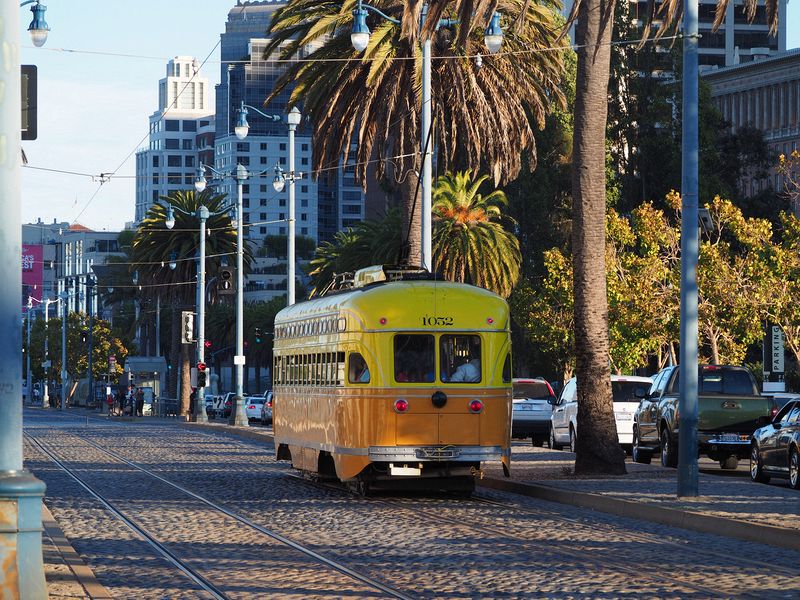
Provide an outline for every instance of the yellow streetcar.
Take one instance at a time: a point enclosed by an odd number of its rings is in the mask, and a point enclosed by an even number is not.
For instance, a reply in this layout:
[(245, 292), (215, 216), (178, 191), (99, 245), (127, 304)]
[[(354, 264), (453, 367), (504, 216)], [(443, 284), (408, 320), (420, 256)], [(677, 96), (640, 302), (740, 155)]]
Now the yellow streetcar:
[(489, 291), (469, 285), (434, 280), (426, 272), (377, 266), (357, 271), (350, 288), (282, 309), (275, 320), (273, 421), (277, 459), (290, 460), (296, 469), (342, 480), (363, 493), (372, 488), (471, 491), (482, 462), (500, 460), (507, 475), (510, 463), (511, 389), (511, 353), (509, 311), (506, 301)]

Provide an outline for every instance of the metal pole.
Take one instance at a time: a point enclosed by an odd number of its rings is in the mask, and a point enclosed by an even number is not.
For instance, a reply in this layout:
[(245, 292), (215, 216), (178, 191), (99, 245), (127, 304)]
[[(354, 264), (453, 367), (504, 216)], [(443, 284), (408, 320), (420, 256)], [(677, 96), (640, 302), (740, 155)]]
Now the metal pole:
[[(42, 408), (49, 408), (49, 378), (50, 374), (48, 342), (49, 332), (49, 328), (48, 324), (49, 320), (49, 309), (50, 299), (45, 299), (45, 326), (44, 349), (44, 362), (47, 365), (44, 370), (44, 379), (42, 399)], [(57, 303), (57, 300), (52, 302)]]
[(88, 319), (88, 370), (89, 392), (89, 396), (87, 400), (87, 406), (94, 402), (94, 387), (93, 364), (93, 294), (94, 282), (91, 277), (87, 277), (86, 282), (86, 288), (87, 292), (86, 304)]
[[(422, 180), (421, 235), (422, 247), (421, 266), (429, 271), (433, 272), (432, 251), (432, 146), (429, 140), (431, 125), (431, 39), (426, 39), (422, 45), (423, 54), (422, 63), (422, 134), (421, 139), (422, 161)], [(427, 3), (422, 12), (427, 13)]]
[(682, 161), (681, 288), (680, 329), (680, 376), (678, 467), (677, 497), (699, 497), (699, 480), (697, 447), (698, 407), (698, 299), (696, 271), (699, 253), (698, 228), (698, 0), (687, 0), (684, 4), (684, 23)]
[(156, 358), (161, 356), (160, 342), (161, 328), (160, 305), (160, 293), (156, 299)]
[(66, 366), (67, 364), (67, 326), (69, 306), (68, 300), (68, 292), (64, 291), (63, 304), (62, 329), (62, 344), (61, 353), (62, 357), (61, 374), (60, 410), (63, 411), (66, 409), (66, 397), (67, 377), (68, 375)]
[(29, 403), (32, 396), (31, 359), (31, 350), (30, 346), (31, 324), (32, 304), (30, 298), (29, 298), (27, 314), (26, 313), (27, 334), (26, 351), (25, 349), (26, 361), (26, 385), (27, 393), (25, 398)]
[(243, 275), (244, 266), (243, 261), (244, 248), (243, 229), (244, 214), (243, 209), (243, 183), (248, 177), (247, 169), (242, 164), (237, 164), (235, 177), (237, 182), (237, 280), (236, 303), (236, 355), (234, 359), (236, 370), (236, 394), (233, 409), (229, 419), (230, 424), (247, 427), (249, 422), (246, 417), (243, 393), (243, 383), (245, 359), (244, 352), (243, 313), (243, 297), (244, 293), (243, 284), (244, 280)]
[(0, 71), (0, 87), (3, 91), (0, 103), (0, 139), (3, 143), (3, 151), (0, 155), (0, 279), (0, 314), (4, 315), (0, 348), (0, 366), (3, 382), (0, 388), (0, 503), (2, 507), (0, 521), (3, 573), (0, 577), (0, 598), (47, 599), (42, 556), (41, 500), (46, 486), (23, 469), (23, 414), (21, 388), (22, 362), (22, 331), (19, 323), (21, 290), (21, 181), (20, 147), (21, 115), (20, 46), (19, 35), (20, 19), (18, 2), (0, 2), (0, 45), (3, 49), (3, 67)]
[[(197, 311), (198, 321), (197, 354), (198, 363), (204, 362), (205, 334), (205, 273), (206, 251), (205, 245), (206, 233), (206, 224), (209, 214), (207, 207), (201, 206), (198, 210), (198, 215), (200, 222), (199, 265), (197, 287)], [(196, 422), (204, 423), (208, 422), (205, 403), (205, 386), (201, 387), (198, 383), (195, 398), (194, 414)]]
[(287, 305), (292, 306), (295, 302), (295, 281), (296, 277), (295, 264), (296, 247), (295, 242), (296, 231), (295, 178), (295, 133), (296, 125), (288, 123), (289, 179), (289, 200), (288, 213), (289, 211), (287, 262)]

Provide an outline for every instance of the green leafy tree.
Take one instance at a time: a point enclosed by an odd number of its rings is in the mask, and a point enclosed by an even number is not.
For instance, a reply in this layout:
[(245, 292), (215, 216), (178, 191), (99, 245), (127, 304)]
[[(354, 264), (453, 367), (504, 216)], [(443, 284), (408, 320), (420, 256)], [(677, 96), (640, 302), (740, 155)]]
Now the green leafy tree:
[(496, 189), (485, 196), (478, 191), (489, 178), (486, 174), (473, 181), (468, 173), (460, 172), (453, 174), (447, 173), (437, 179), (433, 192), (433, 252), (435, 268), (449, 280), (473, 284), (493, 291), (505, 297), (509, 296), (519, 277), (521, 258), (519, 242), (513, 234), (505, 230), (501, 222), (503, 215), (502, 211), (508, 203), (504, 193)]
[[(143, 296), (161, 294), (162, 301), (170, 306), (172, 315), (170, 329), (172, 337), (171, 352), (173, 365), (181, 364), (180, 401), (180, 414), (188, 414), (190, 387), (190, 346), (180, 343), (180, 310), (194, 310), (196, 301), (196, 262), (194, 258), (199, 248), (200, 221), (196, 215), (200, 206), (205, 206), (211, 214), (206, 223), (207, 232), (206, 247), (206, 277), (212, 277), (219, 269), (223, 256), (233, 263), (237, 245), (237, 237), (228, 214), (218, 214), (225, 208), (224, 195), (215, 195), (209, 189), (201, 193), (180, 190), (161, 198), (162, 202), (153, 205), (140, 225), (132, 243), (133, 270), (137, 272)], [(178, 209), (174, 212), (175, 222), (173, 229), (168, 229), (165, 224), (167, 213), (166, 205), (170, 203)], [(177, 369), (173, 368), (170, 374), (170, 389), (177, 391)], [(251, 249), (245, 244), (245, 256), (246, 266), (251, 262)], [(171, 261), (176, 265), (175, 269), (170, 268)]]
[[(532, 168), (536, 159), (533, 126), (542, 127), (549, 107), (563, 102), (559, 85), (562, 67), (561, 53), (555, 50), (561, 19), (556, 5), (548, 0), (537, 2), (514, 0), (475, 3), (458, 0), (431, 3), (424, 27), (420, 28), (421, 3), (379, 0), (370, 4), (400, 22), (399, 26), (370, 15), (367, 22), (373, 34), (363, 56), (354, 52), (350, 38), (355, 0), (321, 3), (314, 0), (293, 0), (275, 12), (266, 53), (279, 51), (286, 60), (315, 45), (307, 60), (290, 65), (265, 102), (273, 100), (294, 84), (288, 105), (303, 103), (305, 112), (311, 116), (314, 128), (314, 169), (349, 160), (351, 140), (357, 143), (355, 175), (366, 186), (368, 166), (376, 156), (392, 159), (375, 163), (378, 178), (385, 176), (388, 162), (401, 193), (403, 239), (408, 241), (410, 263), (419, 265), (421, 241), (417, 189), (420, 155), (421, 58), (420, 39), (432, 39), (432, 112), (436, 124), (429, 146), (436, 149), (438, 165), (445, 170), (489, 171), (496, 185), (514, 179), (522, 168), (521, 151), (526, 151)], [(506, 32), (502, 54), (484, 57), (480, 69), (471, 57), (486, 51), (482, 35), (495, 9), (502, 13)], [(458, 25), (436, 28), (440, 18), (448, 16), (459, 18)]]

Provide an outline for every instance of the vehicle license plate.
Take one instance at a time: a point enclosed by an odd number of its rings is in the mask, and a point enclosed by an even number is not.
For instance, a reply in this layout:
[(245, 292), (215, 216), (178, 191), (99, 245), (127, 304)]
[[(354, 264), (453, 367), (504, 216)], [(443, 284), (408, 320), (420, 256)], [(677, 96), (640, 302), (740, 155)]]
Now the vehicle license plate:
[(730, 433), (726, 434), (722, 434), (717, 437), (718, 441), (725, 442), (739, 442), (740, 440), (739, 435)]
[(622, 413), (616, 415), (616, 419), (620, 421), (629, 421), (633, 419), (633, 413)]

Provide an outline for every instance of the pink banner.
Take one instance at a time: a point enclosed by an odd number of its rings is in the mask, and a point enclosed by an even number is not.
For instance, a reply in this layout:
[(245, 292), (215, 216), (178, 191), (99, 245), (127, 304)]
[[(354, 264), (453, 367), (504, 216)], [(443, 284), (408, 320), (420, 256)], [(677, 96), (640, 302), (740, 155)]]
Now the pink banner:
[[(43, 245), (22, 244), (22, 292), (23, 310), (27, 309), (28, 298), (29, 296), (39, 301), (42, 301), (43, 289)], [(38, 304), (35, 301), (34, 306)]]

